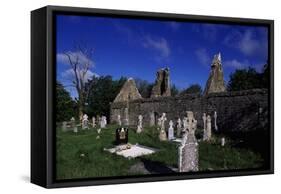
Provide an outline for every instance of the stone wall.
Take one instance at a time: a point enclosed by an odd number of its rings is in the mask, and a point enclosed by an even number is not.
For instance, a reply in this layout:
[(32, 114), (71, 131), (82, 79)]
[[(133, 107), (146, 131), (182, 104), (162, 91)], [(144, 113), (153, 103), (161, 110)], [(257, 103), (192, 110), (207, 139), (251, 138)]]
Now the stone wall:
[(154, 116), (155, 124), (156, 126), (158, 117), (164, 112), (166, 112), (168, 121), (173, 120), (175, 124), (178, 117), (182, 118), (186, 115), (186, 111), (193, 111), (195, 119), (197, 119), (199, 128), (203, 126), (202, 115), (204, 112), (211, 115), (212, 119), (212, 125), (214, 124), (213, 119), (214, 111), (217, 111), (217, 123), (219, 130), (224, 131), (241, 131), (239, 130), (247, 131), (255, 129), (260, 123), (261, 118), (263, 119), (263, 123), (269, 123), (266, 116), (268, 109), (268, 91), (264, 89), (254, 89), (256, 90), (251, 90), (235, 92), (226, 92), (210, 94), (206, 96), (190, 95), (175, 97), (163, 97), (144, 99), (140, 99), (127, 102), (111, 103), (111, 122), (117, 121), (117, 115), (120, 114), (123, 120), (128, 110), (129, 121), (129, 125), (133, 126), (137, 126), (137, 119), (139, 114), (143, 115), (143, 123), (147, 126), (151, 124), (151, 116)]

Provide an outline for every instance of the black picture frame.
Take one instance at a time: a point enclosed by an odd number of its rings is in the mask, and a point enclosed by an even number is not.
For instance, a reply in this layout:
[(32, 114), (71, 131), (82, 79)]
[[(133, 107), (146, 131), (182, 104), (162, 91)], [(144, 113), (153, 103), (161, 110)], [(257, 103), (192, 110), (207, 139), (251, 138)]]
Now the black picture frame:
[[(48, 188), (66, 187), (96, 185), (130, 183), (141, 182), (164, 181), (190, 179), (249, 175), (270, 174), (274, 174), (274, 91), (274, 20), (269, 20), (253, 19), (207, 16), (145, 12), (116, 10), (85, 8), (51, 6), (47, 6), (31, 12), (31, 182), (38, 185)], [(56, 40), (55, 33), (55, 22), (54, 17), (57, 13), (80, 15), (98, 15), (112, 17), (139, 18), (163, 20), (169, 20), (199, 22), (256, 25), (266, 26), (269, 30), (269, 52), (270, 76), (270, 89), (269, 98), (270, 112), (269, 116), (270, 128), (270, 163), (268, 169), (256, 170), (242, 170), (201, 172), (191, 173), (185, 173), (169, 175), (162, 174), (145, 176), (111, 177), (107, 178), (71, 179), (72, 180), (57, 181), (54, 175), (56, 170), (55, 163), (55, 115), (54, 104), (55, 94), (54, 90), (55, 78), (55, 44)]]

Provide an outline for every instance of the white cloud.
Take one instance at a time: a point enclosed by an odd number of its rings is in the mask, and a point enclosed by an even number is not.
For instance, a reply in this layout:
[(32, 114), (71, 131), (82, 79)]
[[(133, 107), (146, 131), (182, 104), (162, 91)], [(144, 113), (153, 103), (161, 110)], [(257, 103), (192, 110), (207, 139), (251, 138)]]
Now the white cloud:
[[(83, 79), (83, 73), (84, 72), (78, 69), (76, 71), (79, 78), (82, 78), (84, 83), (88, 82), (88, 80), (92, 79), (93, 76), (98, 77), (99, 77), (99, 75), (95, 73), (90, 70), (87, 71), (84, 77)], [(61, 73), (61, 78), (65, 80), (69, 80), (69, 82), (73, 82), (71, 81), (74, 80), (75, 77), (74, 70), (70, 68), (65, 71)]]
[(76, 52), (69, 51), (65, 53), (57, 53), (57, 63), (68, 64), (69, 64), (69, 59), (67, 55), (69, 55), (71, 60), (71, 61), (75, 61), (78, 60), (78, 63), (81, 65), (86, 64), (90, 64), (91, 67), (95, 66), (94, 65), (94, 61), (86, 56), (86, 55), (81, 52), (78, 51)]
[(236, 69), (240, 69), (248, 67), (249, 65), (248, 61), (245, 61), (241, 62), (235, 59), (231, 60), (230, 60), (223, 62), (223, 66), (228, 67), (234, 68)]
[(265, 56), (267, 55), (267, 41), (266, 36), (261, 37), (263, 38), (257, 39), (255, 36), (254, 32), (250, 30), (245, 30), (244, 32), (236, 31), (232, 31), (225, 37), (224, 42), (227, 46), (235, 48), (239, 50), (240, 50), (240, 52), (247, 56), (251, 56), (256, 55), (256, 56), (260, 55)]
[(145, 36), (142, 44), (144, 48), (148, 48), (153, 50), (157, 52), (160, 56), (162, 58), (166, 58), (170, 56), (170, 48), (168, 43), (166, 39), (161, 37), (162, 38), (153, 38), (150, 36)]
[(205, 66), (209, 66), (211, 63), (211, 58), (206, 49), (204, 48), (199, 48), (201, 49), (197, 49), (195, 52), (195, 54), (201, 64)]

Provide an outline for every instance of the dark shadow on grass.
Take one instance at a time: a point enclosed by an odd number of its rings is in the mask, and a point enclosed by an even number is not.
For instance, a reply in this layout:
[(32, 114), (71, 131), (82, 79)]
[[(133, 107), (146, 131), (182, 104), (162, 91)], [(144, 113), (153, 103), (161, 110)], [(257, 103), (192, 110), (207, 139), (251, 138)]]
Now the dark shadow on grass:
[(164, 173), (166, 174), (171, 173), (175, 173), (175, 171), (174, 171), (170, 168), (161, 162), (153, 161), (146, 159), (142, 158), (141, 161), (144, 165), (144, 166), (150, 173), (155, 174)]

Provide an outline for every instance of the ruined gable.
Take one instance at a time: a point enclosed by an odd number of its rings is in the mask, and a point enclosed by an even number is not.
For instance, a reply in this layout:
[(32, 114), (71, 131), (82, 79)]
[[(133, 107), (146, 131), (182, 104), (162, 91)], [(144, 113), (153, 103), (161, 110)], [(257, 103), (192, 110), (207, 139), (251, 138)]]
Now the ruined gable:
[(152, 98), (156, 97), (167, 96), (171, 96), (170, 81), (169, 68), (164, 68), (166, 69), (161, 69), (157, 71), (155, 84), (152, 89), (151, 96)]
[(123, 102), (131, 100), (141, 99), (142, 97), (139, 92), (136, 86), (136, 84), (133, 78), (129, 78), (124, 84), (119, 93), (116, 97), (114, 101), (115, 102)]
[(205, 87), (204, 94), (205, 95), (207, 95), (211, 93), (225, 92), (226, 90), (225, 84), (224, 81), (222, 65), (221, 60), (221, 56), (219, 52), (216, 56), (215, 54), (213, 61), (211, 65), (211, 71)]

